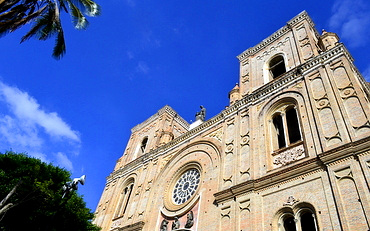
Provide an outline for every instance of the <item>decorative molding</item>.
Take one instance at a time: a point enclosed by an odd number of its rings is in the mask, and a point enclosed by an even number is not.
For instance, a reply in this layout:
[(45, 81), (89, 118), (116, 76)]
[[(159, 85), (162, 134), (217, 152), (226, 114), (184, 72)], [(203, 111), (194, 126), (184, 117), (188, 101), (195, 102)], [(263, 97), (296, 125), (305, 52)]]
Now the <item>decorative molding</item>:
[(264, 40), (255, 46), (251, 48), (248, 49), (241, 54), (237, 56), (240, 62), (252, 55), (253, 55), (260, 51), (272, 43), (279, 39), (290, 31), (292, 27), (306, 19), (313, 28), (314, 24), (312, 20), (308, 15), (306, 11), (303, 11), (295, 17), (288, 22), (287, 25), (281, 28)]
[(275, 167), (285, 166), (286, 165), (296, 161), (305, 157), (305, 152), (304, 148), (303, 143), (301, 145), (290, 148), (283, 151), (279, 153), (273, 153), (274, 159), (273, 164), (276, 165)]
[(221, 209), (221, 213), (220, 213), (222, 218), (226, 217), (231, 218), (230, 213), (231, 215), (231, 207), (230, 205), (228, 206), (222, 207)]
[(215, 131), (209, 134), (208, 137), (215, 138), (221, 142), (222, 140), (223, 133), (222, 132), (222, 128), (220, 128)]
[(286, 202), (282, 204), (284, 205), (282, 206), (292, 206), (296, 203), (300, 201), (296, 199), (292, 196), (289, 196)]
[(240, 211), (248, 210), (246, 211), (250, 212), (250, 200), (245, 200), (243, 201), (239, 201), (239, 207)]
[(234, 150), (234, 146), (233, 143), (229, 143), (231, 144), (227, 144), (225, 149), (225, 153), (228, 154), (232, 154), (233, 150)]
[(240, 145), (241, 147), (247, 145), (249, 145), (250, 138), (249, 136), (249, 132), (248, 130), (247, 134), (246, 134), (242, 136), (241, 137)]
[(140, 222), (137, 222), (133, 224), (128, 225), (117, 229), (115, 230), (119, 231), (141, 231), (143, 228), (145, 224), (146, 223), (142, 221), (138, 221)]
[(264, 52), (260, 55), (255, 58), (258, 60), (262, 60), (266, 57), (271, 55), (273, 52), (273, 54), (277, 53), (273, 51), (275, 51), (280, 47), (286, 46), (285, 45), (289, 40), (291, 38), (287, 37), (282, 41), (281, 41), (274, 46), (270, 47), (270, 49)]
[(132, 134), (133, 133), (141, 129), (149, 124), (155, 120), (160, 117), (165, 113), (167, 113), (171, 115), (174, 119), (174, 120), (180, 124), (187, 130), (189, 129), (190, 124), (185, 120), (173, 109), (169, 106), (167, 105), (162, 108), (155, 114), (143, 122), (135, 126), (131, 129)]

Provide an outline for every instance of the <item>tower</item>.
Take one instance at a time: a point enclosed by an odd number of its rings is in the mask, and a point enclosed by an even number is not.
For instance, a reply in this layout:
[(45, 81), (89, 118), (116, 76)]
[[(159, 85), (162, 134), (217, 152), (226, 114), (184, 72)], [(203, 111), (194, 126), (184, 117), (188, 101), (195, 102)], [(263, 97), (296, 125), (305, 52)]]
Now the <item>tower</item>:
[(370, 221), (369, 185), (370, 177), (370, 123), (369, 86), (355, 67), (351, 56), (336, 34), (329, 32), (318, 33), (311, 19), (306, 12), (302, 12), (277, 31), (257, 45), (246, 50), (237, 57), (240, 63), (240, 83), (229, 92), (230, 105), (216, 116), (196, 126), (191, 126), (167, 105), (144, 122), (134, 127), (124, 155), (118, 161), (115, 169), (107, 179), (107, 183), (96, 211), (95, 223), (105, 230), (261, 230), (368, 230)]

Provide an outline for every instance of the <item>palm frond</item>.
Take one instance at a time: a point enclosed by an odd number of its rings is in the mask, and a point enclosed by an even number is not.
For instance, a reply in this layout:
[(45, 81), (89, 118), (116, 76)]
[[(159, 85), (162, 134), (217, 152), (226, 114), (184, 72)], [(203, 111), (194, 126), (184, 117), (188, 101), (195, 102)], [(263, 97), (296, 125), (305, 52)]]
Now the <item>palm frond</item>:
[(71, 15), (73, 24), (76, 29), (84, 29), (88, 26), (88, 22), (85, 17), (82, 13), (79, 8), (70, 1), (68, 1), (69, 7), (71, 10)]
[(46, 8), (46, 6), (44, 6), (44, 7), (35, 12), (32, 13), (27, 15), (27, 16), (22, 18), (13, 24), (13, 28), (12, 26), (11, 31), (12, 32), (24, 25), (30, 22), (34, 19), (40, 16)]
[[(36, 22), (30, 30), (22, 37), (21, 42), (22, 43), (27, 40), (34, 36), (39, 35), (44, 28), (50, 23), (50, 19), (51, 17), (49, 13), (51, 12), (46, 13), (48, 14), (44, 14), (38, 18)], [(40, 10), (43, 11), (44, 11), (46, 7), (45, 5), (45, 7)]]
[(57, 35), (56, 42), (54, 47), (52, 56), (58, 60), (63, 57), (63, 56), (66, 52), (66, 48), (64, 36), (64, 33), (61, 26), (59, 26), (58, 34)]
[(5, 12), (11, 8), (15, 5), (19, 3), (22, 0), (0, 0), (0, 13)]
[(100, 7), (98, 4), (91, 0), (72, 0), (76, 6), (77, 5), (80, 9), (84, 9), (85, 10), (85, 14), (92, 17), (101, 15), (100, 14)]

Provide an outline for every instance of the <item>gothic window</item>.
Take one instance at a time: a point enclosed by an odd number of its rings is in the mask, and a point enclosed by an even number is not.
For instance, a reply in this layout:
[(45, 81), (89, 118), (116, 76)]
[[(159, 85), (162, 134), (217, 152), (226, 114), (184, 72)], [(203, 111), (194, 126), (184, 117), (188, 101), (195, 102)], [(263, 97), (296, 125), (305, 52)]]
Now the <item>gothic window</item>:
[(133, 189), (134, 183), (132, 179), (130, 182), (131, 183), (126, 184), (120, 195), (116, 211), (114, 218), (118, 218), (123, 216), (125, 213), (127, 209), (129, 202)]
[(148, 137), (146, 137), (142, 140), (140, 148), (141, 154), (144, 154), (145, 153), (145, 149), (147, 145), (148, 139)]
[(270, 60), (269, 65), (269, 70), (272, 77), (272, 79), (274, 79), (278, 77), (286, 72), (286, 66), (285, 68), (284, 57), (281, 55), (279, 55)]
[(275, 112), (272, 118), (273, 130), (272, 138), (273, 144), (273, 150), (278, 149), (286, 147), (292, 144), (302, 140), (298, 117), (296, 109), (293, 105), (288, 105), (281, 108)]

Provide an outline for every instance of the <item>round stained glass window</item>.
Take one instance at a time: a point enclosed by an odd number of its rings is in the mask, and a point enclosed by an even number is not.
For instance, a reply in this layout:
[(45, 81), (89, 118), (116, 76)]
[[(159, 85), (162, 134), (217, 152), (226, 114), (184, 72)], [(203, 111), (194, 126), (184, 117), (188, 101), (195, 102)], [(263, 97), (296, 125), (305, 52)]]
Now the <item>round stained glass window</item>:
[(198, 170), (194, 168), (195, 169), (190, 169), (183, 173), (176, 183), (172, 194), (172, 199), (174, 203), (174, 204), (179, 205), (184, 203), (192, 197), (196, 191), (200, 182), (200, 174)]

